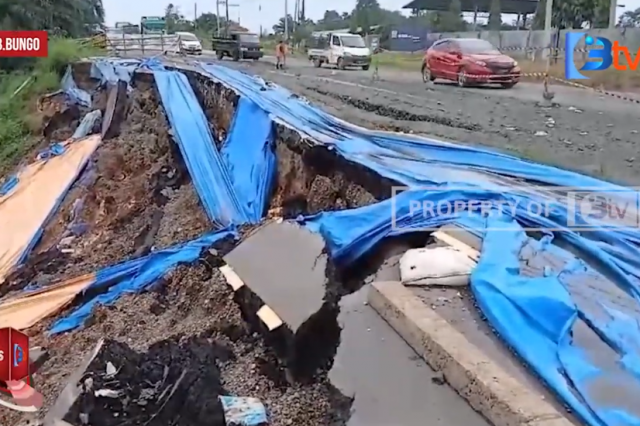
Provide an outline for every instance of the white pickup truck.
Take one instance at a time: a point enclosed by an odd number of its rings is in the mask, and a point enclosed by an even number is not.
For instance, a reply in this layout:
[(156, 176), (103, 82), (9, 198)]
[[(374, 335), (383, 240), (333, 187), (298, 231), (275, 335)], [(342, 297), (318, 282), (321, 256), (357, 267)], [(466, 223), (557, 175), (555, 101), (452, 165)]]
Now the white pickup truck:
[(320, 67), (324, 64), (335, 66), (340, 69), (345, 69), (348, 67), (359, 67), (365, 70), (369, 69), (371, 62), (371, 52), (361, 35), (346, 33), (330, 33), (327, 35), (316, 39), (318, 48), (313, 48), (308, 50), (308, 58), (316, 67)]

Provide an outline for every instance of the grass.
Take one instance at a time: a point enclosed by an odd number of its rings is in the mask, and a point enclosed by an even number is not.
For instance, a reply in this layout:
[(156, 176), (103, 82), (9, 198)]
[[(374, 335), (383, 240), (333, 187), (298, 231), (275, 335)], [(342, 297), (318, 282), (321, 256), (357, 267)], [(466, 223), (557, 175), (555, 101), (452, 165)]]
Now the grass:
[[(620, 71), (611, 67), (605, 70), (599, 71), (582, 72), (590, 79), (578, 81), (578, 83), (591, 87), (599, 89), (620, 90), (627, 90), (636, 88), (640, 88), (640, 70), (634, 71)], [(383, 52), (376, 55), (380, 67), (388, 67), (403, 70), (419, 72), (424, 54), (421, 50), (415, 53), (393, 52)], [(532, 61), (524, 59), (516, 58), (524, 74), (544, 73), (546, 70), (546, 63), (544, 60), (536, 61)], [(549, 75), (563, 80), (565, 79), (564, 58), (559, 58), (557, 63), (551, 65), (549, 69)], [(528, 81), (541, 81), (543, 77), (537, 76), (523, 76), (523, 80)], [(577, 61), (575, 65), (579, 68), (585, 61)]]
[[(101, 54), (96, 49), (73, 40), (67, 39), (54, 39), (49, 41), (49, 49), (48, 56), (44, 58), (38, 58), (31, 62), (28, 69), (20, 69), (6, 74), (0, 70), (0, 177), (23, 157), (33, 145), (31, 136), (32, 132), (40, 130), (38, 120), (34, 120), (37, 98), (42, 95), (53, 91), (59, 88), (60, 80), (68, 64), (87, 56), (95, 56)], [(17, 94), (16, 91), (26, 82), (27, 82)]]

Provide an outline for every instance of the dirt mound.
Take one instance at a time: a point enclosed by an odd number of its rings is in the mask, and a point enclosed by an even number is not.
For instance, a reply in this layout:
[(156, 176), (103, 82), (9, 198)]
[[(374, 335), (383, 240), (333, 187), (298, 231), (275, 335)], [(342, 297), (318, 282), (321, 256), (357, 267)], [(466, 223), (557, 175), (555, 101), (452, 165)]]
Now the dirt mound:
[(45, 228), (42, 237), (26, 264), (14, 274), (0, 292), (4, 294), (11, 290), (22, 288), (31, 282), (44, 283), (88, 273), (132, 257), (144, 255), (153, 248), (161, 248), (196, 238), (212, 228), (202, 208), (177, 146), (171, 141), (168, 124), (154, 88), (148, 81), (149, 76), (143, 75), (134, 81), (135, 88), (130, 95), (128, 113), (119, 136), (102, 142), (79, 179), (68, 193), (56, 214)]
[[(196, 375), (189, 375), (185, 383), (192, 379), (193, 391), (186, 391), (185, 395), (197, 394), (196, 390), (210, 396), (221, 392), (238, 396), (258, 397), (266, 405), (271, 417), (271, 425), (344, 425), (349, 415), (351, 400), (342, 395), (323, 378), (305, 385), (288, 385), (281, 371), (273, 363), (274, 355), (244, 319), (230, 288), (211, 260), (204, 258), (197, 264), (190, 266), (180, 266), (155, 285), (154, 291), (138, 295), (125, 296), (112, 306), (98, 308), (84, 329), (49, 338), (41, 332), (49, 327), (47, 323), (27, 332), (34, 345), (43, 345), (49, 349), (51, 357), (34, 376), (35, 387), (45, 395), (46, 407), (50, 406), (65, 385), (65, 379), (76, 368), (83, 356), (103, 337), (123, 344), (112, 346), (125, 356), (104, 358), (90, 370), (95, 374), (104, 371), (104, 361), (110, 361), (125, 374), (117, 381), (131, 380), (131, 398), (140, 400), (141, 388), (151, 388), (163, 377), (165, 365), (170, 368), (164, 388), (174, 385), (183, 368), (198, 371), (206, 380), (199, 381)], [(148, 420), (157, 404), (150, 403), (145, 414), (138, 406), (123, 412), (121, 407), (114, 405), (114, 410), (121, 413), (120, 422), (135, 416)], [(5, 412), (0, 417), (1, 424), (14, 424), (19, 418), (19, 413)], [(136, 364), (146, 372), (148, 383), (144, 384), (143, 372), (126, 367)], [(191, 420), (198, 425), (197, 414), (205, 411), (193, 410)], [(156, 417), (167, 420), (168, 413)], [(216, 412), (210, 404), (208, 414)], [(69, 413), (77, 416), (78, 409)], [(104, 383), (95, 378), (94, 383)], [(107, 422), (98, 425), (111, 425)]]

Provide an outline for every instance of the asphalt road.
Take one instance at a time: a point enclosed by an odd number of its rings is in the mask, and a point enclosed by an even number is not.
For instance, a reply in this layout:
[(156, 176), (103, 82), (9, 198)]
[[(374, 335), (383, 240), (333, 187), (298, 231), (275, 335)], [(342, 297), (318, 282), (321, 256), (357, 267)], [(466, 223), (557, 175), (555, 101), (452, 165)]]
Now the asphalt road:
[[(640, 168), (636, 167), (640, 137), (639, 104), (602, 95), (593, 91), (557, 85), (550, 86), (555, 95), (553, 106), (542, 99), (542, 84), (522, 83), (510, 90), (491, 88), (461, 88), (447, 83), (423, 84), (419, 74), (382, 68), (379, 81), (372, 80), (372, 71), (314, 68), (305, 60), (289, 57), (286, 71), (276, 71), (273, 66), (273, 58), (267, 57), (258, 62), (244, 61), (236, 63), (225, 59), (219, 63), (263, 76), (294, 91), (344, 119), (367, 126), (415, 133), (465, 144), (488, 146), (537, 161), (570, 169), (611, 181), (635, 185), (640, 183)], [(215, 58), (206, 52), (199, 60), (215, 62)]]

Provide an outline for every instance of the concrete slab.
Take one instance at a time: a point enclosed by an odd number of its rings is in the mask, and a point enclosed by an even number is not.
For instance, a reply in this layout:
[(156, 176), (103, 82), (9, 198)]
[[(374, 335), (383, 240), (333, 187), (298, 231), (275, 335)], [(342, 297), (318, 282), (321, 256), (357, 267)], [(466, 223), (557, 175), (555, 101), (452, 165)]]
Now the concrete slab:
[(347, 395), (355, 395), (353, 413), (348, 426), (387, 426), (391, 425), (414, 426), (449, 426), (454, 425), (477, 426), (488, 426), (488, 422), (477, 413), (446, 384), (437, 384), (441, 376), (430, 368), (371, 307), (366, 305), (368, 287), (343, 298), (340, 304), (341, 309), (338, 320), (342, 328), (341, 342), (329, 377), (334, 385)]
[(324, 243), (320, 235), (314, 234), (294, 223), (286, 222), (271, 222), (258, 230), (232, 250), (224, 259), (246, 285), (277, 313), (280, 318), (295, 332), (306, 321), (322, 307), (325, 293), (325, 278), (326, 256), (322, 255)]

